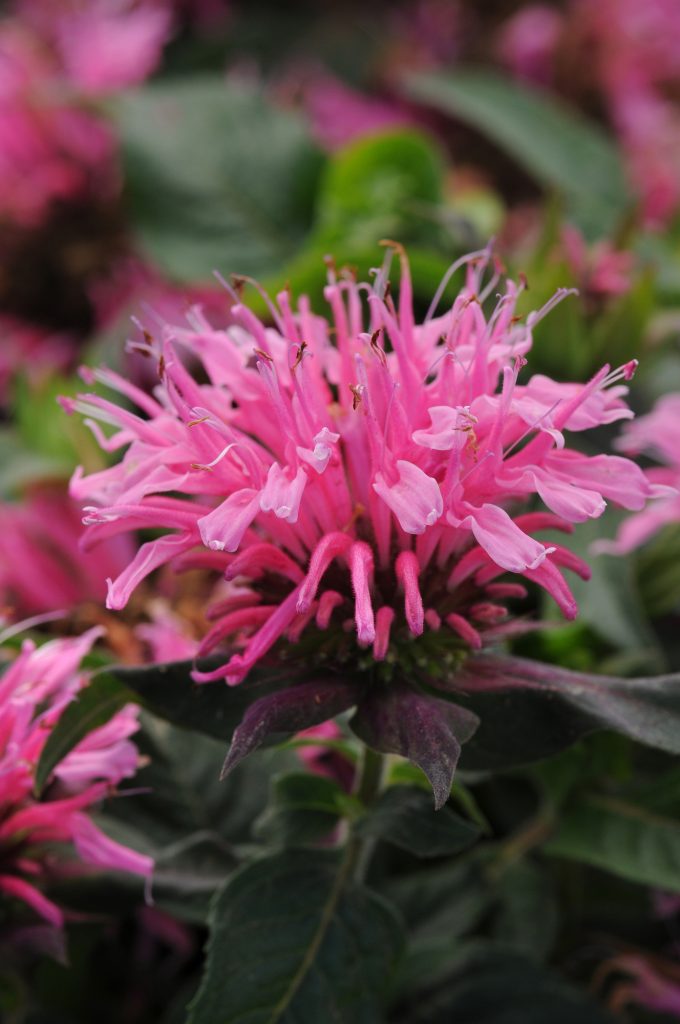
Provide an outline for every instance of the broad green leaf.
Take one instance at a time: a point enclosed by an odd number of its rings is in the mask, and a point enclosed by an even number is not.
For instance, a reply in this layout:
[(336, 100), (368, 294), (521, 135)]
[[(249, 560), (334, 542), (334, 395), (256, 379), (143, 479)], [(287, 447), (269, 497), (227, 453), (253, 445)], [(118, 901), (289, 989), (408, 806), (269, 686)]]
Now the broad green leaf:
[(575, 672), (526, 659), (489, 655), (468, 658), (454, 678), (447, 685), (455, 702), (471, 709), (480, 719), (480, 727), (464, 749), (464, 769), (501, 769), (542, 759), (570, 747), (582, 737), (600, 730), (612, 730), (654, 748), (675, 754), (680, 753), (680, 674), (631, 679)]
[(622, 164), (614, 144), (600, 128), (552, 96), (489, 71), (467, 70), (442, 73), (420, 73), (408, 76), (404, 87), (410, 97), (463, 121), (501, 147), (535, 180), (547, 188), (560, 190), (566, 197), (572, 216), (590, 238), (611, 234), (631, 207)]
[(461, 817), (448, 806), (434, 812), (430, 795), (418, 787), (401, 785), (388, 788), (370, 808), (368, 813), (355, 827), (359, 835), (380, 839), (397, 846), (419, 857), (440, 857), (453, 855), (467, 848), (479, 838), (480, 830), (477, 826)]
[(344, 811), (349, 806), (351, 799), (333, 779), (306, 772), (294, 772), (272, 779), (269, 805), (255, 824), (255, 833), (258, 837), (285, 846), (305, 845), (328, 836), (336, 825)]
[[(229, 741), (250, 705), (258, 699), (291, 685), (296, 681), (295, 670), (289, 666), (283, 666), (254, 669), (243, 685), (229, 687), (223, 682), (196, 684), (190, 676), (196, 666), (192, 660), (137, 668), (115, 668), (108, 671), (124, 686), (135, 693), (135, 699), (156, 716), (182, 728), (193, 730), (218, 739)], [(225, 659), (200, 661), (199, 667), (206, 670), (217, 667)]]
[(545, 866), (525, 858), (509, 867), (501, 876), (498, 887), (500, 909), (494, 924), (494, 939), (537, 962), (544, 962), (549, 956), (558, 933), (559, 925), (559, 908), (554, 887)]
[(572, 1024), (605, 1024), (612, 1019), (591, 998), (569, 985), (557, 975), (509, 950), (478, 941), (462, 947), (450, 958), (450, 979), (427, 993), (419, 993), (410, 1005), (402, 1006), (389, 1019), (391, 1024), (449, 1024), (453, 1022), (481, 1024)]
[(36, 770), (34, 787), (37, 794), (41, 793), (48, 782), (53, 770), (79, 742), (91, 732), (108, 722), (122, 707), (134, 700), (134, 696), (112, 676), (105, 673), (97, 675), (75, 698), (65, 709), (44, 745)]
[(130, 219), (142, 247), (164, 271), (185, 282), (210, 280), (213, 271), (264, 276), (278, 270), (299, 248), (311, 226), (314, 197), (322, 159), (298, 116), (275, 108), (259, 90), (214, 75), (155, 82), (115, 99), (112, 106), (121, 139)]
[(634, 882), (680, 893), (680, 820), (649, 813), (645, 808), (614, 799), (591, 796), (562, 816), (556, 834), (542, 847), (547, 853), (592, 865)]
[(388, 978), (402, 944), (400, 922), (391, 907), (375, 894), (349, 880), (349, 862), (325, 851), (302, 851), (297, 850), (262, 859), (235, 874), (214, 900), (206, 966), (203, 982), (189, 1012), (188, 1024), (315, 1024), (329, 1020), (342, 1024), (374, 1024), (381, 1019), (380, 1008)]

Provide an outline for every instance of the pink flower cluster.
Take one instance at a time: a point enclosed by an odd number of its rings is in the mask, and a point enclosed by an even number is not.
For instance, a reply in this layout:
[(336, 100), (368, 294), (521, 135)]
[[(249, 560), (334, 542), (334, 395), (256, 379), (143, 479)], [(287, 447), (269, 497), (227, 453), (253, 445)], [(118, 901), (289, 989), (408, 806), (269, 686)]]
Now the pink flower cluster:
[[(565, 435), (632, 417), (623, 397), (635, 363), (613, 372), (605, 365), (587, 384), (559, 383), (539, 374), (520, 380), (532, 342), (532, 328), (567, 293), (559, 292), (543, 309), (520, 318), (514, 310), (522, 288), (509, 281), (490, 312), (485, 313), (501, 277), (487, 249), (452, 265), (421, 324), (415, 320), (408, 263), (399, 246), (401, 257), (400, 297), (396, 306), (387, 278), (391, 251), (373, 284), (356, 282), (350, 273), (331, 269), (325, 293), (333, 321), (314, 314), (304, 296), (295, 310), (286, 291), (268, 304), (273, 326), (265, 326), (232, 290), (231, 327), (215, 331), (194, 310), (186, 328), (166, 326), (161, 339), (145, 341), (158, 362), (160, 382), (151, 397), (110, 371), (85, 371), (85, 379), (117, 390), (137, 411), (93, 393), (62, 401), (68, 410), (82, 412), (106, 451), (127, 450), (119, 463), (87, 477), (76, 471), (71, 494), (86, 506), (87, 543), (145, 527), (163, 532), (143, 545), (124, 572), (109, 582), (108, 608), (121, 609), (142, 579), (165, 562), (200, 564), (224, 571), (233, 588), (211, 613), (216, 622), (202, 646), (203, 654), (227, 638), (239, 648), (224, 667), (200, 679), (223, 677), (235, 684), (282, 638), (293, 644), (316, 628), (328, 652), (342, 636), (380, 661), (392, 656), (394, 647), (430, 633), (478, 648), (481, 630), (496, 627), (506, 613), (499, 601), (525, 594), (523, 585), (496, 581), (506, 571), (545, 587), (568, 618), (577, 612), (563, 569), (588, 576), (588, 567), (564, 546), (544, 544), (533, 535), (549, 527), (569, 532), (572, 525), (602, 514), (606, 500), (639, 511), (656, 488), (629, 459), (602, 454), (589, 457), (567, 446)], [(466, 281), (449, 309), (436, 314), (452, 273), (466, 265)], [(537, 496), (550, 511), (533, 510)], [(115, 428), (106, 437), (97, 420)]]
[(106, 836), (87, 814), (123, 780), (136, 773), (138, 752), (129, 738), (138, 728), (137, 709), (130, 705), (80, 742), (55, 768), (44, 796), (35, 796), (35, 769), (48, 737), (66, 707), (87, 683), (87, 676), (78, 666), (101, 631), (94, 629), (77, 639), (58, 639), (38, 648), (28, 640), (0, 680), (0, 891), (8, 897), (23, 901), (56, 927), (63, 923), (64, 912), (41, 891), (44, 883), (66, 871), (74, 852), (83, 864), (150, 876), (154, 864), (150, 858), (123, 846)]
[(652, 506), (626, 518), (619, 531), (615, 542), (600, 545), (600, 549), (625, 554), (645, 543), (667, 524), (680, 523), (680, 452), (677, 439), (680, 433), (680, 393), (671, 393), (660, 398), (652, 411), (629, 425), (618, 442), (619, 449), (630, 455), (648, 454), (665, 464), (645, 469), (645, 475), (660, 497)]

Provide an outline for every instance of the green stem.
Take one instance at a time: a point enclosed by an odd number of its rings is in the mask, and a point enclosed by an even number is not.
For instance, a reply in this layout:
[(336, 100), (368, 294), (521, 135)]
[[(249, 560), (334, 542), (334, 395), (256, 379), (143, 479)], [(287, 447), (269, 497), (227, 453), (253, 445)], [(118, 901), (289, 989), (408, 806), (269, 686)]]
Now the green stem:
[[(369, 810), (379, 794), (381, 790), (385, 769), (386, 760), (384, 755), (364, 745), (358, 765), (356, 778), (353, 792), (365, 809)], [(352, 828), (346, 850), (346, 859), (351, 877), (357, 882), (364, 881), (376, 843), (376, 839), (359, 836)]]

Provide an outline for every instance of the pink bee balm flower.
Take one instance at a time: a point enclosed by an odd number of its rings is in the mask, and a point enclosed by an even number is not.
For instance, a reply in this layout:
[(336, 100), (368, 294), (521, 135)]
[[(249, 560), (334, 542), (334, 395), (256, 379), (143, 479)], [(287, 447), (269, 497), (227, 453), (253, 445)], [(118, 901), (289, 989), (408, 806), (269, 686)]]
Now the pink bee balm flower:
[[(239, 584), (234, 601), (224, 601), (202, 653), (229, 638), (233, 652), (223, 667), (195, 677), (239, 683), (270, 651), (316, 643), (325, 659), (403, 663), (434, 645), (444, 659), (509, 630), (503, 600), (524, 595), (522, 583), (498, 580), (507, 572), (545, 587), (569, 619), (578, 609), (562, 571), (588, 576), (588, 567), (564, 546), (544, 543), (534, 535), (549, 527), (563, 530), (602, 513), (607, 500), (639, 512), (656, 488), (629, 459), (601, 454), (590, 457), (568, 447), (566, 435), (633, 416), (623, 401), (634, 362), (612, 373), (606, 365), (586, 384), (563, 384), (525, 370), (534, 326), (567, 292), (524, 319), (514, 315), (520, 288), (509, 280), (495, 306), (485, 306), (500, 278), (487, 250), (454, 263), (423, 321), (416, 323), (407, 259), (400, 247), (390, 243), (401, 255), (400, 301), (392, 299), (387, 279), (389, 258), (373, 284), (357, 283), (349, 273), (331, 270), (325, 293), (332, 320), (313, 313), (304, 296), (295, 310), (286, 291), (269, 304), (272, 326), (265, 326), (232, 291), (231, 326), (219, 332), (192, 314), (187, 327), (166, 327), (160, 340), (147, 340), (149, 353), (157, 357), (161, 381), (151, 397), (110, 371), (87, 371), (86, 379), (119, 391), (134, 409), (93, 393), (63, 401), (68, 410), (82, 412), (107, 451), (126, 449), (120, 463), (88, 476), (75, 472), (71, 494), (83, 503), (90, 542), (143, 527), (162, 532), (144, 544), (124, 571), (109, 583), (108, 608), (122, 609), (139, 582), (155, 569), (203, 547), (202, 560)], [(452, 272), (466, 266), (466, 281), (452, 305), (437, 312)], [(188, 355), (200, 371), (193, 375), (184, 363)], [(538, 497), (548, 511), (530, 510)], [(114, 427), (106, 436), (98, 423)]]
[(90, 733), (55, 767), (43, 797), (35, 796), (35, 769), (48, 737), (66, 707), (87, 683), (87, 676), (78, 666), (102, 631), (95, 628), (77, 639), (55, 640), (39, 648), (27, 640), (0, 680), (0, 893), (22, 901), (55, 926), (63, 924), (63, 911), (42, 892), (44, 883), (59, 875), (61, 868), (57, 844), (68, 844), (84, 864), (150, 876), (153, 860), (108, 838), (86, 813), (124, 779), (134, 775), (138, 762), (137, 750), (129, 738), (138, 728), (137, 709), (130, 704), (106, 724)]
[(601, 542), (598, 549), (624, 554), (642, 545), (666, 525), (680, 522), (680, 452), (678, 448), (677, 439), (680, 428), (680, 394), (672, 393), (662, 397), (648, 415), (641, 417), (628, 427), (618, 443), (618, 447), (628, 454), (638, 455), (644, 452), (657, 459), (665, 465), (645, 469), (645, 475), (660, 497), (654, 504), (627, 518), (622, 525), (614, 542)]

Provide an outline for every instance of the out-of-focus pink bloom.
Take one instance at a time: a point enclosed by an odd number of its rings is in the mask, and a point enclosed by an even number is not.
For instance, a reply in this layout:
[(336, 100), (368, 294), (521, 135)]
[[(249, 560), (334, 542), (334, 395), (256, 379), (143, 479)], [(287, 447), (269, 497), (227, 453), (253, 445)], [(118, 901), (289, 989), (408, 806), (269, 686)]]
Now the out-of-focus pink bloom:
[(417, 0), (403, 8), (397, 8), (392, 15), (392, 27), (397, 40), (397, 50), (409, 67), (431, 67), (450, 63), (461, 54), (464, 23), (463, 6), (456, 0)]
[(31, 0), (20, 0), (18, 9), (22, 17), (51, 44), (59, 59), (64, 77), (75, 87), (90, 95), (101, 95), (144, 81), (155, 69), (160, 60), (163, 48), (170, 35), (173, 15), (171, 4), (149, 0)]
[(45, 486), (32, 491), (22, 503), (0, 502), (0, 603), (16, 619), (59, 609), (70, 609), (85, 601), (102, 601), (106, 590), (103, 581), (107, 575), (119, 573), (128, 562), (135, 550), (129, 538), (117, 537), (100, 545), (87, 554), (80, 551), (79, 542), (83, 529), (78, 509), (60, 486)]
[(75, 340), (66, 334), (47, 331), (43, 328), (20, 321), (12, 317), (0, 316), (0, 405), (7, 401), (11, 381), (18, 374), (28, 375), (30, 381), (38, 381), (52, 371), (66, 371), (72, 362), (76, 345)]
[(672, 523), (680, 523), (680, 451), (677, 440), (680, 433), (680, 394), (672, 393), (662, 397), (648, 415), (639, 418), (627, 428), (617, 445), (626, 454), (637, 455), (645, 452), (666, 465), (645, 469), (645, 474), (651, 485), (664, 495), (647, 508), (625, 519), (614, 542), (600, 542), (599, 550), (620, 554), (625, 554), (643, 544), (665, 526)]
[(571, 0), (563, 14), (539, 4), (522, 10), (508, 21), (502, 30), (499, 43), (500, 57), (515, 74), (538, 83), (571, 86), (573, 78), (582, 77), (584, 65), (590, 90), (599, 93), (627, 157), (631, 182), (641, 199), (643, 217), (650, 226), (666, 224), (680, 204), (680, 114), (667, 93), (677, 91), (680, 80), (680, 6), (673, 0), (650, 0), (642, 5), (638, 0)]
[(680, 1016), (680, 966), (672, 962), (632, 953), (618, 956), (607, 964), (607, 973), (620, 972), (626, 975), (628, 980), (614, 987), (609, 1003), (612, 1009), (618, 1011), (631, 1004), (636, 1005), (661, 1013), (666, 1013)]
[(135, 629), (135, 635), (148, 645), (151, 663), (164, 663), (191, 659), (197, 656), (200, 643), (189, 633), (187, 624), (166, 605), (159, 601), (147, 606), (146, 611), (152, 617), (149, 622), (140, 623)]
[[(316, 774), (335, 780), (348, 791), (351, 790), (355, 772), (353, 763), (339, 750), (321, 744), (317, 745), (303, 745), (297, 748), (297, 754), (308, 769)], [(342, 740), (343, 733), (335, 721), (331, 720), (311, 727), (297, 734), (297, 739), (312, 740), (317, 738), (323, 740)]]
[(656, 916), (663, 919), (673, 917), (680, 912), (680, 894), (663, 890), (655, 890), (652, 895), (653, 907)]
[(327, 149), (333, 151), (363, 136), (393, 128), (414, 124), (414, 118), (407, 108), (396, 99), (383, 99), (355, 90), (331, 74), (323, 72), (312, 77), (303, 87), (303, 104), (308, 115), (316, 138)]
[(63, 911), (42, 892), (44, 883), (58, 876), (68, 863), (55, 844), (65, 844), (84, 864), (149, 876), (154, 866), (151, 859), (112, 840), (92, 821), (87, 812), (100, 803), (123, 779), (134, 775), (138, 762), (137, 750), (129, 737), (138, 729), (137, 708), (128, 705), (105, 725), (89, 734), (57, 765), (42, 797), (35, 797), (35, 769), (45, 743), (64, 710), (86, 684), (88, 677), (78, 666), (102, 631), (96, 628), (76, 639), (54, 640), (39, 648), (27, 640), (0, 680), (0, 891), (7, 897), (23, 901), (53, 925), (63, 924)]
[(615, 297), (624, 294), (630, 289), (633, 266), (633, 254), (628, 251), (616, 250), (608, 240), (599, 241), (589, 249), (581, 233), (574, 226), (565, 225), (562, 230), (562, 244), (567, 261), (578, 282), (580, 294), (597, 298)]
[(52, 202), (66, 200), (93, 188), (99, 195), (116, 184), (113, 137), (106, 124), (77, 103), (67, 99), (59, 82), (59, 69), (37, 41), (11, 20), (0, 24), (0, 215), (20, 224), (30, 226), (40, 222)]
[(553, 76), (555, 55), (560, 35), (564, 27), (564, 16), (554, 8), (540, 4), (524, 7), (503, 26), (498, 43), (498, 53), (501, 60), (517, 77), (544, 84), (551, 83)]
[[(161, 382), (152, 398), (109, 370), (88, 371), (85, 379), (119, 391), (136, 411), (92, 393), (63, 401), (67, 410), (83, 413), (108, 451), (127, 449), (119, 464), (88, 476), (77, 470), (70, 489), (84, 507), (91, 542), (147, 526), (164, 534), (144, 544), (124, 572), (109, 582), (108, 608), (123, 608), (136, 586), (152, 571), (202, 544), (204, 563), (244, 583), (237, 600), (225, 603), (201, 649), (203, 654), (227, 638), (242, 648), (224, 667), (206, 676), (238, 684), (278, 641), (292, 644), (316, 630), (327, 654), (336, 645), (349, 658), (370, 647), (376, 660), (393, 659), (396, 647), (441, 629), (440, 642), (479, 648), (482, 630), (496, 630), (507, 612), (499, 601), (525, 593), (521, 585), (495, 582), (507, 571), (544, 586), (569, 618), (577, 608), (561, 569), (588, 576), (588, 567), (565, 547), (540, 543), (533, 534), (550, 526), (563, 529), (601, 514), (607, 501), (639, 511), (656, 489), (628, 459), (603, 454), (589, 457), (567, 447), (565, 434), (632, 417), (623, 399), (635, 362), (613, 372), (606, 365), (586, 384), (561, 384), (538, 374), (519, 384), (535, 324), (568, 293), (562, 292), (524, 321), (514, 315), (519, 288), (511, 282), (487, 319), (482, 304), (500, 283), (488, 249), (459, 260), (444, 279), (423, 322), (415, 323), (408, 263), (401, 248), (401, 297), (397, 308), (387, 286), (388, 259), (372, 285), (331, 269), (325, 293), (333, 321), (314, 314), (304, 296), (295, 310), (285, 290), (269, 305), (274, 326), (266, 328), (233, 292), (232, 327), (218, 332), (193, 315), (185, 328), (167, 326), (160, 341), (146, 340), (160, 368)], [(437, 315), (444, 287), (454, 269), (467, 266), (465, 284), (450, 309)], [(181, 354), (202, 361), (201, 375), (190, 375)], [(538, 495), (550, 512), (527, 512), (526, 504)], [(107, 438), (95, 421), (114, 427)]]

